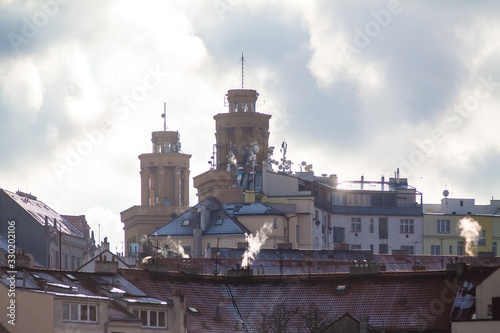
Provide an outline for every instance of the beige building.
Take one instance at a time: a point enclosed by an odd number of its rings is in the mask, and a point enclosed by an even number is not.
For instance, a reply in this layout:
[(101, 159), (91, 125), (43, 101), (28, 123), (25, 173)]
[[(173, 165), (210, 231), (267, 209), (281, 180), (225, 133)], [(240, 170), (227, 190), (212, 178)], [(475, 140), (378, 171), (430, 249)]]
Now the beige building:
[[(441, 255), (471, 255), (476, 256), (479, 254), (499, 256), (498, 246), (500, 243), (500, 216), (498, 208), (500, 204), (498, 200), (492, 200), (490, 205), (476, 205), (474, 199), (452, 198), (445, 197), (441, 200), (441, 204), (428, 204), (424, 205), (424, 233), (423, 237), (424, 247), (424, 254)], [(460, 221), (466, 218), (473, 220), (479, 224), (480, 228), (479, 234), (477, 239), (471, 243), (470, 254), (466, 252), (467, 241), (461, 234)]]
[(177, 293), (167, 299), (161, 300), (151, 298), (117, 273), (115, 264), (115, 272), (93, 273), (70, 272), (34, 269), (11, 271), (4, 268), (0, 271), (0, 293), (5, 296), (0, 297), (0, 308), (6, 309), (8, 316), (2, 316), (0, 323), (12, 333), (36, 332), (41, 333), (87, 332), (106, 333), (116, 332), (125, 333), (153, 333), (168, 332), (185, 333), (185, 310), (184, 297)]
[[(290, 238), (289, 230), (294, 229), (294, 221), (288, 218), (287, 214), (278, 209), (273, 205), (265, 203), (223, 203), (212, 196), (210, 196), (173, 220), (150, 234), (150, 240), (154, 247), (158, 247), (165, 256), (178, 255), (184, 255), (192, 258), (211, 257), (216, 248), (230, 247), (228, 248), (246, 247), (246, 235), (265, 235), (265, 240), (261, 248), (280, 248), (284, 247), (293, 248), (297, 246)], [(292, 232), (292, 237), (296, 236)]]

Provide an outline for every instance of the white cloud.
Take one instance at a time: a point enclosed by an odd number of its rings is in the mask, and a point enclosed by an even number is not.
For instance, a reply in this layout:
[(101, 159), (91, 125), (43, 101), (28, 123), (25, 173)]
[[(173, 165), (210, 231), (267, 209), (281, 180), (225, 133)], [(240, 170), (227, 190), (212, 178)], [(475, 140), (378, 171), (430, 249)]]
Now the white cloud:
[[(215, 136), (214, 114), (226, 111), (222, 100), (228, 89), (240, 86), (239, 58), (243, 51), (251, 74), (245, 77), (245, 86), (259, 90), (260, 111), (271, 114), (271, 143), (279, 148), (283, 139), (289, 143), (289, 158), (296, 163), (312, 163), (317, 173), (338, 174), (340, 179), (358, 179), (362, 173), (368, 180), (389, 177), (398, 166), (403, 170), (435, 130), (444, 127), (448, 139), (435, 144), (413, 168), (406, 168), (410, 183), (423, 190), (427, 202), (439, 200), (444, 186), (454, 184), (455, 192), (484, 202), (493, 195), (500, 196), (499, 180), (482, 183), (477, 172), (489, 172), (497, 165), (499, 148), (497, 135), (500, 88), (492, 93), (470, 117), (460, 118), (460, 125), (446, 120), (447, 112), (473, 93), (481, 77), (500, 81), (498, 61), (500, 27), (494, 16), (497, 4), (461, 5), (451, 11), (445, 6), (403, 2), (403, 12), (392, 15), (388, 24), (382, 23), (375, 18), (388, 8), (390, 1), (366, 2), (349, 4), (326, 1), (153, 1), (144, 3), (131, 1), (73, 2), (60, 6), (58, 13), (16, 52), (6, 39), (0, 47), (0, 169), (1, 187), (13, 190), (25, 188), (65, 215), (85, 213), (94, 230), (101, 222), (101, 235), (111, 237), (113, 249), (120, 244), (123, 232), (118, 213), (140, 202), (138, 154), (151, 151), (150, 132), (163, 129), (163, 102), (168, 102), (167, 126), (180, 132), (184, 152), (191, 154), (191, 177), (207, 171)], [(42, 7), (34, 0), (25, 8), (13, 2), (3, 1), (0, 28), (4, 36), (11, 31), (22, 35), (23, 18), (29, 19)], [(77, 152), (80, 158), (60, 179), (52, 167), (54, 163), (67, 164), (68, 156)], [(145, 77), (155, 70), (164, 73), (152, 88), (144, 88)], [(376, 26), (372, 22), (379, 22), (380, 31), (372, 30), (366, 45), (362, 44), (363, 36)], [(196, 203), (195, 189), (191, 189), (191, 205)], [(110, 130), (102, 130), (106, 120), (113, 126)]]

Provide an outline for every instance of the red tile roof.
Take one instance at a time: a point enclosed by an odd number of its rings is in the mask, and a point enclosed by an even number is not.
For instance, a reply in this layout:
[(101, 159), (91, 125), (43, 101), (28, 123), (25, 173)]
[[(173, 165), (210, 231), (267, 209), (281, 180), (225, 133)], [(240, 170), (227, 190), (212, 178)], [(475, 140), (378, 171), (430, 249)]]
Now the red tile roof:
[(74, 216), (72, 215), (61, 215), (61, 217), (62, 217), (77, 229), (84, 235), (88, 238), (89, 236), (90, 238), (89, 231), (89, 227), (85, 217), (85, 215)]
[[(240, 316), (249, 331), (257, 331), (262, 323), (263, 314), (270, 314), (276, 305), (281, 304), (306, 308), (310, 303), (323, 310), (332, 322), (346, 313), (358, 318), (363, 315), (370, 315), (369, 324), (378, 330), (429, 330), (444, 331), (449, 330), (449, 318), (459, 284), (454, 282), (455, 278), (444, 271), (424, 272), (386, 272), (376, 276), (353, 277), (346, 273), (317, 275), (309, 277), (305, 275), (297, 276), (257, 276), (243, 281), (229, 280), (225, 277), (202, 276), (190, 277), (179, 274), (160, 274), (139, 270), (121, 269), (120, 273), (152, 298), (167, 299), (175, 290), (179, 290), (185, 295), (186, 307), (196, 308), (197, 313), (188, 312), (187, 323), (188, 332), (232, 332), (241, 329)], [(217, 305), (219, 309), (220, 322), (216, 322), (215, 317)], [(347, 288), (343, 291), (336, 290), (339, 284)]]
[[(212, 283), (216, 281), (210, 281), (206, 283), (197, 279), (193, 280), (182, 276), (173, 277), (164, 275), (156, 275), (143, 270), (124, 269), (119, 272), (132, 283), (151, 297), (163, 300), (168, 299), (176, 291), (180, 291), (185, 297), (186, 307), (197, 309), (197, 314), (187, 310), (187, 324), (188, 332), (233, 332), (237, 331), (236, 327), (239, 323), (237, 314), (228, 296), (226, 286), (222, 283)], [(219, 306), (219, 321), (215, 321), (217, 308)]]

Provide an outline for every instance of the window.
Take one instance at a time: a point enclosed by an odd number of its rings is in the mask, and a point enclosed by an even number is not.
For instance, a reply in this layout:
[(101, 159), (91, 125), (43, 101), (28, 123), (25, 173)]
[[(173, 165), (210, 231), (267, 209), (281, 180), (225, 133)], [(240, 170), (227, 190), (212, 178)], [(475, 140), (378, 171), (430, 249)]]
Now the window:
[(379, 218), (379, 239), (388, 239), (388, 219), (386, 218)]
[(463, 200), (460, 200), (460, 205), (462, 208), (464, 204)]
[(67, 321), (71, 321), (93, 323), (97, 323), (97, 305), (93, 305), (72, 303), (63, 303), (63, 320)]
[(352, 244), (351, 246), (351, 250), (361, 250), (361, 245), (357, 244)]
[(400, 233), (414, 233), (414, 220), (412, 219), (401, 219), (400, 222)]
[(463, 255), (463, 241), (457, 241), (457, 255)]
[(439, 255), (441, 254), (440, 245), (431, 245), (431, 255)]
[(343, 193), (332, 192), (332, 204), (335, 205), (344, 205), (344, 198)]
[(487, 307), (487, 315), (492, 316), (493, 314), (492, 308), (492, 304), (488, 304)]
[(492, 242), (492, 251), (494, 256), (497, 256), (497, 242)]
[(296, 243), (299, 243), (299, 225), (296, 225)]
[(336, 243), (344, 243), (345, 241), (345, 228), (339, 227), (333, 227), (333, 242)]
[(379, 244), (379, 254), (388, 254), (388, 244)]
[(481, 230), (479, 236), (477, 244), (477, 246), (486, 246), (485, 237), (485, 230)]
[(277, 229), (277, 218), (274, 218), (273, 227), (275, 229)]
[(414, 246), (401, 246), (401, 250), (407, 251), (410, 255), (414, 254)]
[(450, 233), (450, 220), (437, 220), (437, 233)]
[(449, 254), (452, 255), (453, 253), (453, 246), (451, 245), (449, 245)]
[(361, 218), (359, 217), (352, 217), (351, 220), (351, 231), (354, 232), (361, 232)]
[(369, 232), (372, 233), (374, 233), (374, 218), (370, 218)]
[(350, 193), (349, 192), (346, 196), (347, 206), (370, 206), (370, 194)]
[(137, 317), (142, 319), (143, 323), (143, 327), (160, 328), (167, 328), (167, 319), (165, 311), (147, 310), (139, 310), (135, 309), (137, 310), (133, 310), (133, 314)]

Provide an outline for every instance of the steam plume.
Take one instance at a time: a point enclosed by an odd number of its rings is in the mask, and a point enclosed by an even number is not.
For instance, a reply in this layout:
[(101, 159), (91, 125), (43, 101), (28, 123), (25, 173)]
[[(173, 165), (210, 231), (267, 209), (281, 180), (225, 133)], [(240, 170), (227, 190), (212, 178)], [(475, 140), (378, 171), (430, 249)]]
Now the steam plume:
[(189, 255), (185, 253), (184, 248), (181, 244), (181, 241), (178, 242), (178, 244), (172, 240), (170, 236), (168, 236), (167, 239), (167, 244), (168, 244), (170, 249), (172, 249), (172, 252), (176, 252), (178, 254), (183, 258), (189, 258)]
[(459, 225), (460, 235), (466, 239), (466, 245), (465, 250), (468, 255), (473, 256), (474, 254), (473, 249), (476, 245), (480, 235), (481, 227), (478, 222), (468, 217), (464, 217), (459, 221)]
[(248, 244), (248, 247), (243, 256), (241, 267), (245, 267), (249, 266), (259, 252), (262, 246), (268, 237), (272, 230), (271, 227), (271, 223), (265, 223), (261, 229), (257, 231), (255, 235), (249, 234), (245, 234), (246, 240)]

